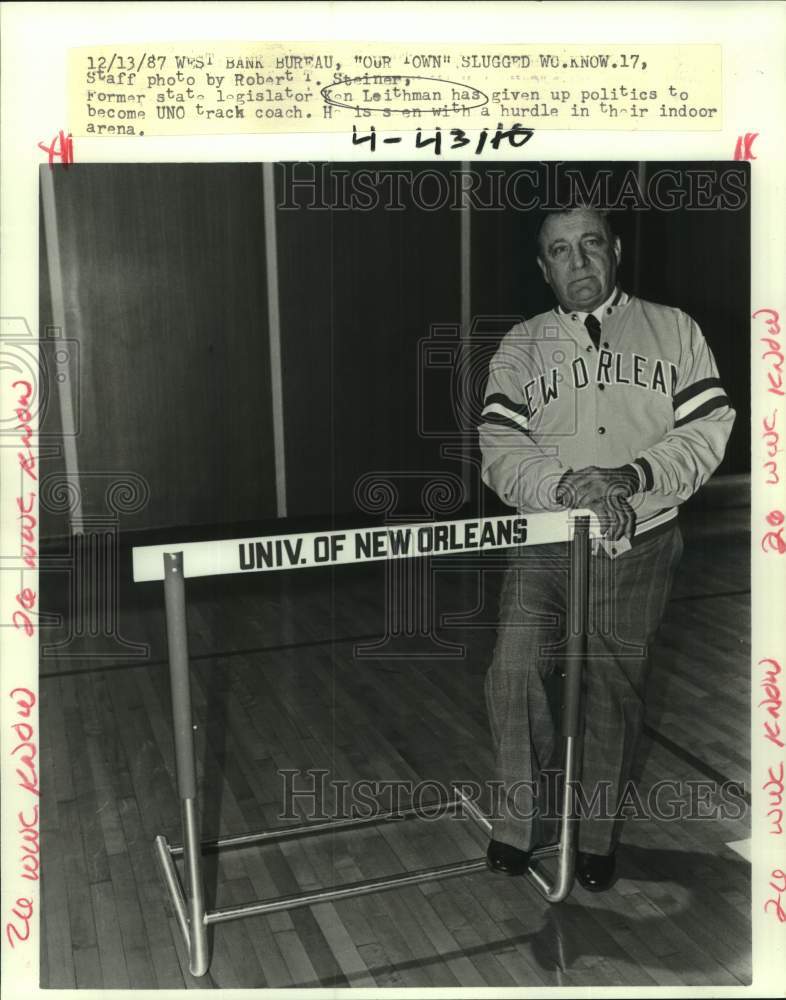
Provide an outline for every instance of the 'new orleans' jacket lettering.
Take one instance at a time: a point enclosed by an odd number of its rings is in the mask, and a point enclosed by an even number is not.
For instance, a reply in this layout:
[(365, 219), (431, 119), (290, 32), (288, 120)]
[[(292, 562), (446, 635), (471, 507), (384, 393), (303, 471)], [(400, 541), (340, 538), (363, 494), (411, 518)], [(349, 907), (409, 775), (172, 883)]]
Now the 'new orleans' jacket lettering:
[[(571, 389), (584, 389), (593, 382), (606, 385), (619, 384), (630, 385), (667, 395), (673, 395), (677, 381), (677, 369), (674, 364), (660, 359), (651, 360), (639, 354), (627, 355), (602, 349), (598, 353), (597, 365), (593, 368), (581, 357), (575, 359), (570, 366), (568, 375), (571, 380)], [(560, 368), (554, 367), (523, 385), (524, 399), (531, 417), (543, 406), (558, 398), (560, 393), (560, 384), (567, 376)]]

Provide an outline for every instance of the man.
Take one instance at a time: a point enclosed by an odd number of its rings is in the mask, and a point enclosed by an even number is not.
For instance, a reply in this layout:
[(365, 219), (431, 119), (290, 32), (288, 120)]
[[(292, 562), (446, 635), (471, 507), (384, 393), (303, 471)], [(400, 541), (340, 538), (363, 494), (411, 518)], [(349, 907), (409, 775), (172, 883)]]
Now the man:
[[(555, 309), (515, 326), (504, 338), (491, 363), (480, 429), (483, 479), (506, 503), (523, 513), (585, 507), (597, 513), (605, 535), (591, 557), (590, 621), (584, 697), (583, 802), (590, 805), (579, 825), (577, 879), (587, 890), (602, 891), (613, 882), (621, 822), (618, 816), (643, 722), (647, 652), (662, 618), (682, 549), (676, 509), (711, 476), (721, 461), (735, 416), (721, 385), (713, 356), (696, 323), (681, 311), (629, 296), (616, 285), (622, 246), (604, 214), (581, 206), (545, 215), (538, 237), (538, 264), (558, 303)], [(486, 860), (493, 871), (516, 875), (525, 873), (540, 834), (538, 785), (555, 752), (555, 720), (549, 698), (549, 678), (559, 666), (560, 644), (564, 637), (568, 556), (566, 544), (513, 549), (500, 601), (500, 627), (485, 690), (499, 777), (504, 791), (501, 814), (496, 817)]]

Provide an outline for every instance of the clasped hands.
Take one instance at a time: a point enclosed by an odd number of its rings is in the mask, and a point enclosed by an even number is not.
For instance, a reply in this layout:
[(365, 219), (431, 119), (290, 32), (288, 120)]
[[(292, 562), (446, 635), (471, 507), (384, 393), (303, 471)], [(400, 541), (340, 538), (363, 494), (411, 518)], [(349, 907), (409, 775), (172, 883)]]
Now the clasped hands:
[(590, 509), (598, 518), (603, 536), (615, 541), (625, 537), (630, 539), (635, 529), (636, 515), (627, 499), (639, 490), (639, 476), (633, 464), (619, 467), (607, 468), (592, 466), (576, 471), (570, 470), (564, 474), (557, 488), (556, 501), (568, 509)]

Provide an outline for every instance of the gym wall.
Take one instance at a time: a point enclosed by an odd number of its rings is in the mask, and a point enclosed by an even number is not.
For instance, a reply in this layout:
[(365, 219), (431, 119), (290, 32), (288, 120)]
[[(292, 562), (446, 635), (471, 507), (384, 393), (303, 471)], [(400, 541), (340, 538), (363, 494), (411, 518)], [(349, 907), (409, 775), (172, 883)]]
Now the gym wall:
[[(67, 337), (79, 341), (78, 448), (85, 510), (101, 511), (108, 475), (132, 471), (147, 480), (151, 497), (144, 508), (121, 519), (123, 529), (147, 530), (171, 527), (222, 530), (221, 526), (267, 522), (277, 517), (262, 167), (252, 164), (79, 164), (53, 171)], [(376, 205), (365, 211), (279, 208), (276, 213), (286, 505), (289, 520), (349, 518), (371, 510), (356, 486), (370, 472), (394, 480), (398, 494), (396, 512), (412, 515), (423, 509), (423, 487), (429, 475), (464, 476), (470, 506), (496, 504), (477, 482), (476, 467), (444, 454), (440, 437), (428, 431), (451, 421), (455, 384), (449, 369), (423, 373), (423, 347), (438, 327), (458, 332), (462, 317), (462, 212), (453, 207), (428, 211), (414, 204), (409, 188), (402, 185), (399, 211)], [(679, 306), (696, 317), (715, 352), (722, 378), (740, 415), (720, 472), (743, 473), (749, 471), (749, 211), (734, 212), (630, 212), (612, 216), (623, 240), (622, 287), (646, 298)], [(507, 326), (496, 318), (532, 315), (553, 305), (534, 261), (537, 212), (472, 210), (469, 217), (470, 315), (478, 318), (486, 348)], [(40, 335), (52, 324), (50, 278), (41, 224)], [(43, 514), (43, 537), (63, 536), (68, 529), (64, 515)], [(60, 431), (54, 387), (42, 428), (53, 436)], [(63, 459), (44, 450), (44, 475), (63, 475)], [(276, 168), (276, 201), (286, 203), (286, 172)], [(379, 169), (383, 164), (333, 164), (333, 170)], [(664, 165), (618, 164), (613, 170), (635, 169), (644, 174)], [(317, 204), (324, 174), (310, 170)], [(449, 175), (462, 164), (428, 166)], [(513, 171), (522, 164), (496, 163), (492, 169)], [(608, 164), (581, 164), (587, 174)]]

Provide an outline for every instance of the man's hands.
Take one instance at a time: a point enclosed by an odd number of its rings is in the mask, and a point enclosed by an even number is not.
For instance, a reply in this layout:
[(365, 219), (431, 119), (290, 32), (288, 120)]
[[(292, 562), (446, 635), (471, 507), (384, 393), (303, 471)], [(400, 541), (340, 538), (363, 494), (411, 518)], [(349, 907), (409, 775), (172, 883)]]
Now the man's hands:
[(629, 497), (639, 490), (639, 476), (634, 466), (628, 465), (620, 467), (606, 468), (591, 466), (581, 470), (567, 472), (560, 482), (557, 493), (557, 499), (564, 507), (573, 509), (586, 508), (592, 510), (598, 518), (604, 536), (616, 541), (624, 537), (631, 538), (635, 529), (636, 516), (628, 501)]
[(625, 498), (602, 501), (587, 502), (577, 505), (593, 511), (598, 518), (602, 536), (616, 542), (623, 538), (632, 539), (635, 530), (636, 518), (635, 512)]
[(576, 471), (570, 471), (563, 476), (558, 489), (570, 492), (571, 501), (564, 506), (581, 507), (599, 501), (606, 501), (610, 499), (626, 499), (639, 490), (639, 478), (635, 467), (629, 464), (621, 467), (607, 468), (592, 466)]

